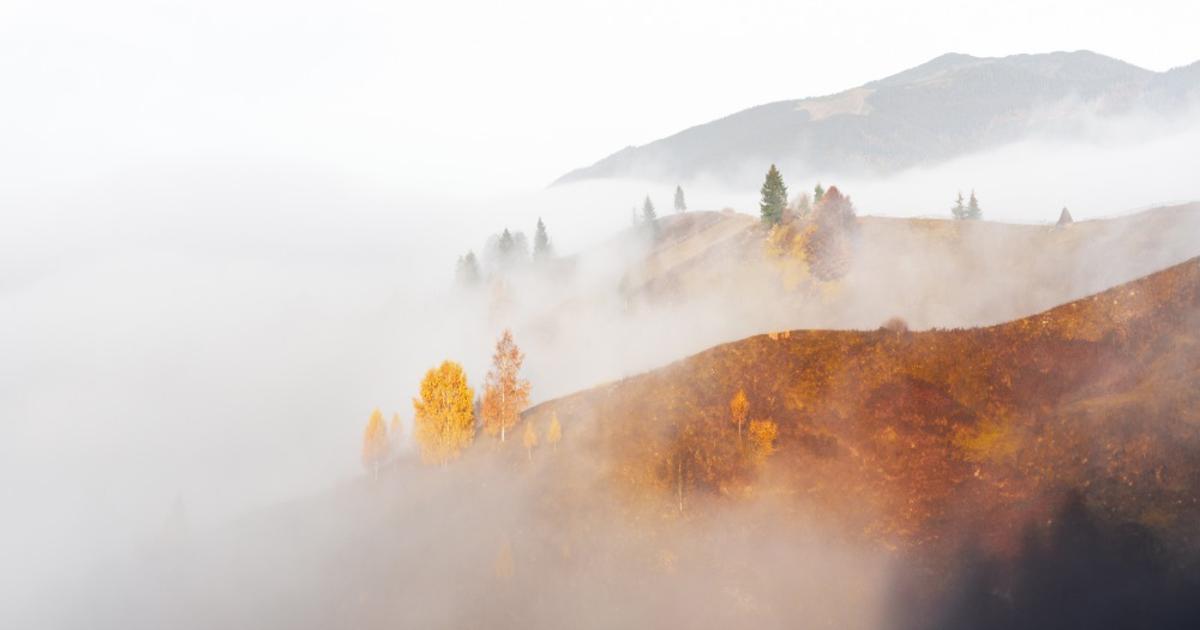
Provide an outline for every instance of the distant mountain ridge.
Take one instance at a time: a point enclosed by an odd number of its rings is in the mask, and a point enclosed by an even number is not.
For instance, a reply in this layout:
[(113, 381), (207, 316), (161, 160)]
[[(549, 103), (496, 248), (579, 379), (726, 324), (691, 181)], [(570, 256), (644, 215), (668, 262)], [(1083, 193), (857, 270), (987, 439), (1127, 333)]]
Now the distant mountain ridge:
[(798, 164), (840, 174), (885, 173), (938, 162), (1021, 139), (1038, 130), (1069, 131), (1081, 110), (1112, 117), (1142, 109), (1167, 117), (1178, 115), (1200, 99), (1200, 62), (1159, 73), (1086, 50), (988, 58), (949, 53), (905, 71), (836, 94), (771, 103), (753, 107), (638, 147), (629, 146), (587, 167), (564, 174), (554, 184), (601, 178), (630, 177), (676, 181), (702, 176), (727, 177), (750, 164)]

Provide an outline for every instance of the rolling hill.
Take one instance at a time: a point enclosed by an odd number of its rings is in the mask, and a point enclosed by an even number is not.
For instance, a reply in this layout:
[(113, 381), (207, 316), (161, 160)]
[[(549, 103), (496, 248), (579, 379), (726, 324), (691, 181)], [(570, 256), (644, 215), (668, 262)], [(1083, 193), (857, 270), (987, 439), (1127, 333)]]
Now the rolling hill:
[[(1028, 520), (1047, 511), (1047, 498), (1067, 490), (1081, 491), (1098, 510), (1153, 529), (1195, 552), (1194, 525), (1200, 521), (1200, 274), (1200, 258), (1161, 272), (1026, 318), (985, 328), (909, 332), (902, 330), (803, 330), (761, 335), (717, 347), (658, 370), (541, 405), (527, 412), (526, 420), (541, 424), (556, 413), (585, 452), (598, 453), (612, 486), (658, 502), (668, 512), (682, 493), (684, 506), (768, 494), (837, 523), (838, 529), (891, 548), (957, 549), (973, 536), (998, 549), (1014, 549)], [(777, 450), (760, 469), (747, 455), (730, 420), (729, 400), (740, 387), (749, 396), (751, 417), (773, 420), (778, 426)]]
[(1090, 51), (1076, 51), (988, 58), (949, 53), (909, 70), (832, 95), (784, 101), (757, 106), (643, 145), (627, 147), (593, 164), (564, 174), (554, 184), (601, 178), (628, 177), (675, 182), (701, 177), (734, 178), (751, 165), (756, 175), (764, 164), (773, 163), (843, 175), (883, 174), (918, 165), (928, 165), (1029, 137), (1040, 132), (1069, 135), (1078, 132), (1081, 116), (1094, 114), (1103, 118), (1143, 111), (1171, 117), (1191, 107), (1200, 91), (1200, 62), (1158, 74)]

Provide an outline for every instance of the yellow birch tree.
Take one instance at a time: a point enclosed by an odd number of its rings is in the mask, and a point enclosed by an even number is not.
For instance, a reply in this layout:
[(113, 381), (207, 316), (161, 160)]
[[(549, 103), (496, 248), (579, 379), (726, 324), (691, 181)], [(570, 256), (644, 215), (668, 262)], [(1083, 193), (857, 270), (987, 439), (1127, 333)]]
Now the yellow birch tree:
[(420, 446), (423, 461), (443, 465), (460, 454), (461, 450), (473, 440), (474, 430), (473, 394), (461, 365), (450, 361), (444, 361), (441, 365), (427, 372), (420, 386), (420, 397), (413, 400), (415, 436)]
[(523, 437), (523, 445), (527, 448), (529, 460), (532, 461), (532, 450), (538, 443), (538, 436), (531, 420), (525, 422), (526, 426)]
[(553, 448), (556, 453), (557, 445), (562, 440), (562, 428), (556, 412), (553, 412), (547, 432), (547, 441)]
[(379, 470), (388, 457), (389, 451), (388, 433), (380, 409), (375, 409), (371, 414), (364, 432), (362, 455), (362, 461), (364, 466), (374, 477), (378, 478)]
[(491, 436), (499, 435), (501, 442), (505, 442), (507, 430), (515, 426), (521, 413), (528, 404), (530, 385), (528, 381), (520, 378), (519, 373), (524, 357), (514, 342), (511, 331), (506, 329), (497, 343), (493, 359), (493, 367), (487, 374), (482, 405), (482, 411), (484, 430)]
[(739, 442), (742, 440), (742, 429), (748, 414), (749, 402), (743, 389), (739, 389), (730, 401), (731, 419), (733, 423), (737, 426)]

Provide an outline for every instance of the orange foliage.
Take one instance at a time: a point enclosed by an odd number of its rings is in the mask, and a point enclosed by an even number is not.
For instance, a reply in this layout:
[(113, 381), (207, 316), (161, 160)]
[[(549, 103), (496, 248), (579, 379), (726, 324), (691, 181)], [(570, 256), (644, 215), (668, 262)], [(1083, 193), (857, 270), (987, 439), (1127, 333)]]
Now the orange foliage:
[(420, 445), (423, 460), (430, 463), (444, 464), (457, 456), (474, 438), (473, 394), (461, 365), (445, 360), (439, 367), (429, 370), (420, 384), (420, 397), (413, 400), (414, 411), (415, 437)]
[(755, 460), (760, 463), (762, 462), (775, 451), (775, 442), (778, 432), (776, 423), (770, 420), (754, 420), (749, 423), (748, 431)]
[(503, 443), (508, 429), (515, 426), (520, 414), (528, 404), (530, 389), (529, 381), (519, 378), (519, 373), (524, 357), (514, 342), (511, 331), (506, 329), (497, 343), (493, 359), (493, 368), (487, 375), (481, 413), (485, 432), (493, 436), (498, 435)]
[(380, 468), (386, 461), (389, 454), (388, 432), (379, 409), (375, 409), (371, 414), (364, 432), (362, 455), (362, 461), (365, 468), (377, 477)]
[(562, 428), (557, 413), (552, 413), (550, 423), (547, 432), (547, 442), (553, 446), (555, 450), (562, 437)]
[(532, 421), (526, 421), (525, 426), (522, 443), (527, 448), (529, 460), (532, 461), (532, 450), (538, 443), (538, 436)]
[(742, 428), (748, 414), (749, 403), (744, 390), (740, 388), (729, 403), (730, 407), (732, 422), (737, 426), (739, 442), (741, 440), (742, 434)]

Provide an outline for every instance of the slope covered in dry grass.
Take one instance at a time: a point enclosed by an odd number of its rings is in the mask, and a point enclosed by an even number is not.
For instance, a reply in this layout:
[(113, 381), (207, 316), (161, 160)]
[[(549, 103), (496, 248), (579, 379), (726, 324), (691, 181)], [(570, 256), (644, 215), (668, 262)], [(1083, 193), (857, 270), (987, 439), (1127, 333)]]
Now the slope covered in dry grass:
[[(607, 479), (627, 497), (665, 511), (694, 509), (714, 501), (772, 495), (853, 535), (892, 548), (953, 549), (970, 536), (998, 549), (1014, 546), (1021, 527), (1066, 490), (1082, 490), (1091, 506), (1154, 529), (1182, 544), (1189, 544), (1200, 515), (1200, 340), (1200, 260), (1195, 259), (1151, 276), (1014, 322), (983, 328), (916, 332), (803, 330), (759, 336), (720, 346), (655, 371), (544, 404), (527, 413), (527, 421), (540, 423), (556, 413), (583, 450), (601, 461)], [(742, 387), (750, 399), (750, 418), (772, 419), (779, 427), (776, 451), (763, 466), (753, 462), (730, 420), (729, 399)]]

